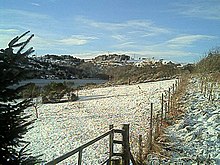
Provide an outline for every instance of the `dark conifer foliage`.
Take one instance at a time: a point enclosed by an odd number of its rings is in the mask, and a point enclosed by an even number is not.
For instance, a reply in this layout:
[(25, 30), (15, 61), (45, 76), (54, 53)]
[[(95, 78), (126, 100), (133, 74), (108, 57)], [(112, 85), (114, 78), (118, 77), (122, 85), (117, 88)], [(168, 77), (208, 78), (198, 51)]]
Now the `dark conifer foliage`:
[[(8, 45), (8, 48), (0, 50), (0, 112), (0, 164), (6, 165), (9, 164), (34, 164), (37, 160), (36, 158), (27, 153), (26, 149), (29, 143), (24, 141), (23, 142), (23, 137), (32, 123), (35, 122), (30, 120), (30, 116), (25, 114), (24, 110), (32, 104), (30, 99), (19, 101), (17, 97), (19, 89), (15, 89), (11, 87), (13, 84), (17, 83), (25, 78), (26, 70), (23, 64), (27, 62), (27, 56), (34, 52), (33, 47), (29, 48), (28, 50), (24, 50), (26, 45), (27, 45), (34, 35), (33, 34), (28, 37), (25, 36), (29, 33), (29, 31), (19, 36), (18, 36), (11, 40)], [(20, 39), (24, 39), (22, 38), (25, 37), (25, 41), (20, 42)]]

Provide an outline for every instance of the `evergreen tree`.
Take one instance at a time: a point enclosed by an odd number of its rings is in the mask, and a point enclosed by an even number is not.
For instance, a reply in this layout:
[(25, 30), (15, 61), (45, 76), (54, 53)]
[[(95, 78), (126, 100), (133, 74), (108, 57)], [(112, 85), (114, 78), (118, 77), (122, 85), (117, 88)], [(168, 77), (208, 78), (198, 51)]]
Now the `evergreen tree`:
[(18, 101), (18, 94), (19, 88), (12, 88), (11, 86), (26, 78), (25, 77), (26, 71), (24, 67), (28, 60), (27, 56), (34, 52), (33, 47), (29, 48), (28, 50), (24, 51), (25, 46), (27, 45), (34, 35), (29, 36), (25, 41), (20, 42), (20, 39), (27, 35), (29, 31), (19, 36), (18, 36), (11, 40), (8, 45), (8, 48), (0, 50), (0, 112), (0, 164), (6, 165), (9, 164), (33, 164), (37, 162), (37, 158), (32, 156), (27, 153), (27, 147), (29, 143), (23, 140), (23, 137), (30, 127), (30, 125), (34, 122), (30, 120), (30, 116), (24, 113), (24, 110), (32, 104), (30, 99), (22, 100)]

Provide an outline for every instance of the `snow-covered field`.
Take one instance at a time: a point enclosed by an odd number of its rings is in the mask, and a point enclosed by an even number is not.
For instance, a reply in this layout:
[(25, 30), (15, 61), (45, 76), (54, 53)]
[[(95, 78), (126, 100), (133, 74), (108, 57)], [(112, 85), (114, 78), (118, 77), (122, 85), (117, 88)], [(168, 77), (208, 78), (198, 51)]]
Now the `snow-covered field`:
[(171, 154), (172, 156), (170, 162), (175, 163), (173, 162), (191, 165), (192, 164), (220, 164), (220, 88), (219, 84), (214, 84), (213, 95), (213, 101), (210, 102), (208, 94), (201, 93), (201, 82), (198, 78), (193, 78), (190, 83), (187, 90), (186, 94), (181, 101), (184, 105), (184, 109), (186, 112), (183, 117), (174, 125), (167, 128), (166, 134), (171, 140), (170, 144), (173, 148)]
[[(93, 89), (83, 90), (79, 91), (79, 100), (75, 102), (62, 103), (56, 104), (46, 104), (39, 107), (39, 117), (33, 125), (33, 128), (25, 135), (25, 139), (31, 142), (29, 147), (33, 155), (37, 155), (44, 154), (40, 157), (47, 162), (70, 151), (98, 136), (107, 131), (108, 131), (110, 124), (114, 124), (115, 127), (120, 128), (122, 123), (130, 123), (130, 138), (133, 146), (131, 146), (134, 151), (136, 146), (135, 139), (137, 139), (139, 134), (142, 134), (145, 138), (148, 132), (150, 109), (150, 103), (154, 103), (155, 110), (159, 110), (161, 102), (161, 94), (175, 83), (175, 80), (165, 80), (167, 81), (162, 81), (138, 84), (136, 85), (127, 85)], [(83, 153), (83, 164), (99, 164), (107, 157), (108, 147), (108, 137), (100, 141), (89, 147)], [(71, 157), (67, 160), (69, 164), (76, 164), (77, 160), (77, 155)], [(32, 108), (33, 119), (35, 113)]]

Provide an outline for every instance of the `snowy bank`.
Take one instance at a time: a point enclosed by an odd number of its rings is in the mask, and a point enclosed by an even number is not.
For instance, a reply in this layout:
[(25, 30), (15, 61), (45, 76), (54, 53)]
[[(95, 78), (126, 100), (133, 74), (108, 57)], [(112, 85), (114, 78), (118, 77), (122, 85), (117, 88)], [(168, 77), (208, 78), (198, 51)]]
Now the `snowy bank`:
[(184, 103), (184, 109), (186, 113), (184, 115), (175, 125), (168, 127), (166, 131), (166, 135), (170, 140), (170, 145), (172, 149), (171, 154), (171, 160), (163, 164), (181, 163), (190, 165), (199, 163), (206, 164), (220, 164), (220, 87), (218, 83), (214, 85), (212, 100), (209, 100), (208, 94), (201, 93), (201, 83), (200, 79), (194, 78), (190, 82), (186, 94), (181, 102)]

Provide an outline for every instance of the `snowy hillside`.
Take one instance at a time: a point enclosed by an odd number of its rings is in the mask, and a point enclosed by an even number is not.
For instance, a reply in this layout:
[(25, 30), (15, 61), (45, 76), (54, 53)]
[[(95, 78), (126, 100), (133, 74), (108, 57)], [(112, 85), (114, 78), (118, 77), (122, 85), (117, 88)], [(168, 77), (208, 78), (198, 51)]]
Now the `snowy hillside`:
[[(34, 124), (32, 129), (24, 136), (31, 143), (29, 147), (35, 156), (36, 155), (43, 154), (42, 159), (48, 161), (53, 159), (74, 149), (105, 132), (108, 131), (110, 124), (114, 124), (115, 127), (120, 128), (122, 123), (130, 123), (130, 136), (132, 150), (135, 151), (137, 146), (136, 147), (135, 139), (137, 139), (139, 134), (142, 134), (144, 138), (146, 138), (149, 124), (150, 103), (154, 103), (155, 110), (160, 109), (160, 98), (162, 92), (172, 86), (175, 80), (168, 80), (162, 81), (148, 83), (144, 83), (135, 85), (100, 88), (87, 90), (83, 90), (79, 91), (79, 101), (66, 103), (54, 104), (48, 104), (42, 105), (39, 109), (39, 117)], [(107, 157), (108, 147), (108, 137), (99, 143), (96, 143), (83, 152), (83, 164), (100, 164)], [(77, 160), (74, 156), (67, 161), (72, 164), (76, 164)], [(32, 113), (34, 119), (34, 110), (32, 109), (31, 113)]]

